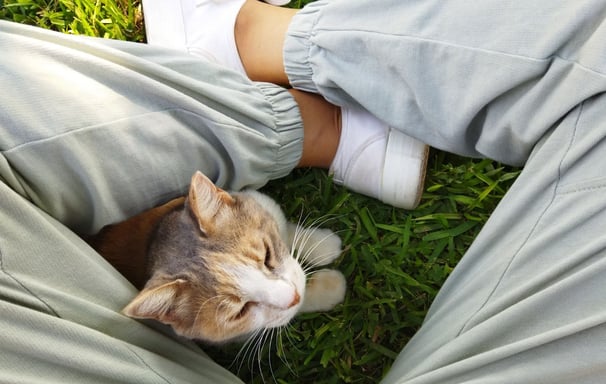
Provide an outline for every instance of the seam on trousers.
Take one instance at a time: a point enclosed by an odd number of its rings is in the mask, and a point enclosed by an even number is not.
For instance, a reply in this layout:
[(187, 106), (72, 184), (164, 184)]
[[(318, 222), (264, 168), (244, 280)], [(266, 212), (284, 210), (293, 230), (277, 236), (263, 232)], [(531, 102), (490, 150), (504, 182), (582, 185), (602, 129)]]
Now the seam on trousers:
[(575, 121), (574, 126), (573, 134), (570, 141), (568, 146), (560, 162), (558, 169), (558, 177), (554, 191), (554, 194), (559, 194), (561, 188), (560, 181), (561, 177), (562, 165), (568, 154), (572, 146), (576, 139), (577, 132), (578, 126), (584, 107), (584, 103), (581, 103), (580, 105), (578, 114)]
[(555, 59), (559, 59), (563, 61), (577, 65), (583, 69), (602, 77), (606, 76), (606, 72), (600, 69), (594, 68), (586, 65), (577, 60), (572, 59), (555, 52), (544, 57), (533, 57), (528, 55), (513, 53), (487, 48), (461, 44), (455, 42), (427, 37), (408, 34), (386, 33), (371, 30), (361, 29), (349, 29), (347, 30), (335, 28), (315, 28), (316, 35), (319, 32), (327, 33), (336, 32), (342, 33), (351, 32), (365, 33), (371, 35), (390, 36), (410, 40), (417, 42), (424, 42), (444, 46), (448, 46), (470, 51), (478, 52), (493, 55), (501, 55), (513, 58), (532, 61), (540, 63), (551, 62)]
[(558, 164), (557, 175), (551, 198), (544, 209), (538, 217), (528, 234), (513, 255), (502, 272), (493, 288), (487, 296), (482, 304), (468, 319), (457, 333), (459, 337), (468, 327), (468, 325), (489, 302), (499, 287), (504, 277), (510, 269), (513, 263), (530, 238), (534, 235), (535, 230), (545, 215), (552, 206), (556, 198), (562, 175), (562, 166), (575, 140), (579, 121), (583, 109), (584, 103), (581, 103), (574, 125), (572, 136), (569, 141), (567, 147)]
[[(27, 191), (27, 189), (23, 183), (21, 178), (16, 171), (10, 164), (9, 160), (4, 156), (4, 151), (0, 150), (0, 182), (19, 195), (31, 203), (31, 199)], [(2, 174), (4, 165), (8, 173), (9, 174), (4, 175)]]
[(604, 189), (606, 188), (606, 182), (604, 182), (600, 184), (583, 187), (570, 188), (562, 187), (563, 190), (558, 190), (558, 194), (561, 195), (573, 194), (579, 192), (589, 192)]
[[(70, 130), (47, 136), (34, 138), (30, 140), (22, 142), (7, 148), (0, 150), (0, 154), (10, 154), (18, 150), (49, 141), (52, 141), (88, 130), (107, 127), (120, 122), (128, 122), (139, 118), (156, 114), (164, 114), (171, 115), (175, 112), (189, 114), (197, 117), (207, 124), (202, 127), (208, 128), (214, 125), (224, 128), (237, 129), (242, 130), (249, 134), (255, 135), (259, 137), (265, 137), (263, 134), (234, 119), (230, 121), (219, 121), (211, 117), (189, 109), (188, 108), (170, 107), (119, 118), (107, 121), (75, 128)], [(199, 127), (191, 127), (191, 131), (196, 131)]]
[(130, 351), (140, 362), (143, 365), (152, 372), (159, 378), (166, 383), (171, 383), (171, 381), (167, 378), (161, 374), (150, 365), (135, 351), (127, 344), (126, 349)]
[(0, 270), (17, 284), (26, 292), (39, 301), (46, 307), (50, 314), (58, 318), (61, 318), (57, 312), (44, 300), (29, 289), (18, 279), (6, 270), (4, 266), (4, 261), (3, 254), (0, 243)]

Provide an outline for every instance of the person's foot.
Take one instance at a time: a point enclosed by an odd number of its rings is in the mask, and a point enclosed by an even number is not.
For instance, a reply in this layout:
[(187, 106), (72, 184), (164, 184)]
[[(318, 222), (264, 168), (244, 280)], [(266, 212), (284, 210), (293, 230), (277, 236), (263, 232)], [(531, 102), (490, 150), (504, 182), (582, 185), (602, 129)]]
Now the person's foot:
[(389, 127), (365, 110), (359, 110), (342, 108), (342, 125), (341, 136), (337, 153), (330, 169), (335, 183), (343, 185), (352, 190), (380, 200), (385, 203), (401, 208), (412, 209), (418, 205), (423, 190), (429, 147), (421, 142), (399, 131)]
[[(416, 207), (422, 194), (428, 151), (428, 147), (417, 140), (389, 127), (364, 110), (355, 110), (343, 108), (342, 113), (342, 132), (337, 153), (330, 169), (335, 182), (358, 192), (398, 207), (410, 209)], [(148, 44), (173, 48), (215, 61), (241, 73), (246, 74), (238, 53), (234, 35), (236, 18), (245, 0), (182, 0), (173, 2), (164, 0), (143, 0), (144, 11)], [(282, 0), (271, 0), (275, 5)]]

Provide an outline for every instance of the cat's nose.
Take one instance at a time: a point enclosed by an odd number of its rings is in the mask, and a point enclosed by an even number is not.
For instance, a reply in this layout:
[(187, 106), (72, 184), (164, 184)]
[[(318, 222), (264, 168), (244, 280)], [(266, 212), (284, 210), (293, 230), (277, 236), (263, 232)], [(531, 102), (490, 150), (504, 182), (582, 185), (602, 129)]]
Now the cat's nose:
[(294, 297), (292, 301), (288, 306), (288, 308), (290, 308), (298, 304), (299, 304), (300, 300), (300, 296), (298, 292), (295, 289), (294, 296)]

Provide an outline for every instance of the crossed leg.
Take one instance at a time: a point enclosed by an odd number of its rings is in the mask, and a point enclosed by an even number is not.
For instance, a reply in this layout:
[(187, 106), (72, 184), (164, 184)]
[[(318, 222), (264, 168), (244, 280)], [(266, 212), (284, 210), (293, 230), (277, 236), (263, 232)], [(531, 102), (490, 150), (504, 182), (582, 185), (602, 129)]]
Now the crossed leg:
[[(546, 4), (539, 2), (522, 7), (504, 9), (497, 2), (470, 5), (463, 2), (426, 2), (424, 8), (395, 1), (361, 2), (349, 7), (346, 17), (339, 2), (319, 2), (296, 14), (285, 39), (274, 44), (286, 47), (278, 56), (271, 41), (262, 55), (287, 63), (281, 67), (266, 63), (258, 69), (248, 59), (257, 52), (239, 49), (248, 75), (314, 91), (344, 106), (354, 100), (401, 129), (437, 147), (464, 155), (484, 156), (525, 167), (523, 171), (438, 295), (420, 331), (404, 350), (383, 382), (388, 383), (446, 383), (479, 382), (533, 383), (600, 382), (606, 373), (602, 359), (606, 337), (606, 261), (606, 238), (602, 232), (606, 224), (606, 175), (606, 125), (603, 112), (606, 108), (606, 62), (596, 53), (606, 40), (606, 31), (599, 26), (600, 2)], [(529, 20), (507, 36), (497, 27), (513, 20)], [(266, 7), (249, 2), (244, 5), (240, 18), (250, 27), (246, 14)], [(313, 63), (314, 74), (296, 73), (300, 62)], [(401, 16), (397, 26), (384, 22), (385, 11)], [(561, 8), (571, 16), (565, 26), (557, 24)], [(364, 60), (348, 63), (349, 52), (357, 52)], [(401, 107), (401, 111), (387, 110), (385, 99)], [(383, 85), (384, 98), (367, 92)], [(536, 21), (535, 9), (541, 9), (541, 17)], [(269, 68), (275, 77), (262, 73)], [(275, 18), (291, 16), (286, 11)], [(466, 33), (469, 28), (481, 33)], [(417, 21), (424, 20), (424, 30)]]

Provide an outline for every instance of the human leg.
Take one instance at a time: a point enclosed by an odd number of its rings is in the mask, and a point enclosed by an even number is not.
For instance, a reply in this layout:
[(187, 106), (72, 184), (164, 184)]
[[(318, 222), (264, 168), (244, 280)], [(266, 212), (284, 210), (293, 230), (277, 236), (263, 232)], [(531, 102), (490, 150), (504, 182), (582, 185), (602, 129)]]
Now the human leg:
[(333, 161), (337, 152), (340, 137), (341, 127), (341, 112), (339, 108), (325, 101), (321, 96), (296, 90), (289, 90), (295, 99), (300, 110), (305, 129), (303, 139), (303, 148), (301, 157), (298, 164), (299, 167), (312, 167), (328, 169)]
[[(423, 144), (404, 135), (394, 134), (389, 130), (385, 131), (385, 125), (364, 111), (353, 109), (341, 109), (326, 101), (320, 95), (294, 90), (290, 90), (299, 106), (304, 123), (303, 154), (298, 166), (330, 169), (336, 183), (347, 186), (351, 189), (369, 196), (377, 197), (385, 203), (404, 208), (412, 208), (418, 205), (422, 191), (428, 148)], [(327, 135), (327, 129), (337, 131), (332, 135)], [(362, 126), (364, 129), (363, 134), (359, 134)]]
[[(492, 158), (510, 164), (521, 165), (543, 133), (568, 111), (584, 99), (600, 91), (600, 85), (580, 86), (580, 79), (567, 75), (567, 64), (583, 59), (589, 71), (599, 64), (601, 48), (599, 20), (603, 3), (593, 0), (571, 4), (564, 0), (546, 5), (539, 1), (506, 7), (499, 1), (484, 2), (481, 6), (462, 1), (449, 2), (447, 6), (438, 0), (420, 4), (391, 0), (350, 2), (339, 0), (318, 0), (295, 12), (274, 7), (252, 0), (244, 2), (235, 22), (235, 40), (245, 69), (252, 79), (259, 77), (321, 95), (335, 105), (350, 107), (362, 106), (388, 124), (435, 147), (467, 156)], [(266, 29), (263, 25), (276, 25), (275, 29)], [(256, 61), (263, 64), (254, 69)]]
[[(604, 146), (603, 99), (604, 84), (602, 2), (519, 3), (509, 9), (500, 2), (348, 2), (348, 13), (340, 7), (341, 1), (319, 2), (298, 14), (287, 38), (286, 67), (294, 86), (327, 95), (332, 102), (348, 105), (361, 104), (399, 128), (438, 147), (466, 155), (491, 157), (512, 164), (526, 164), (524, 171), (453, 274), (434, 303), (424, 326), (399, 358), (385, 382), (599, 382), (603, 376), (601, 359), (604, 336), (603, 246), (600, 232), (604, 225), (603, 173)], [(382, 22), (390, 33), (372, 34)], [(402, 17), (383, 18), (385, 10)]]
[[(256, 80), (270, 81), (279, 84), (284, 84), (286, 79), (282, 63), (282, 45), (286, 30), (295, 10), (275, 7), (257, 1), (231, 0), (219, 2), (207, 0), (182, 0), (177, 3), (171, 3), (158, 0), (145, 0), (143, 4), (149, 45), (177, 47), (194, 55), (213, 58), (217, 61)], [(414, 208), (418, 203), (422, 192), (428, 149), (424, 144), (390, 127), (362, 108), (339, 108), (340, 112), (330, 112), (345, 117), (339, 120), (344, 124), (337, 131), (342, 134), (338, 141), (336, 154), (333, 149), (325, 158), (335, 158), (334, 162), (327, 164), (312, 164), (305, 161), (301, 164), (318, 165), (330, 169), (336, 183), (344, 185), (357, 192), (378, 198), (382, 201), (403, 208)], [(314, 99), (315, 107), (310, 116), (322, 110), (335, 111), (335, 105), (325, 102), (323, 106), (320, 98), (297, 92), (304, 100)], [(317, 152), (326, 153), (324, 149), (307, 146)]]
[[(381, 2), (353, 3), (368, 12), (352, 12), (346, 17), (356, 24), (357, 32), (346, 35), (338, 30), (350, 22), (337, 12), (339, 1), (322, 3), (335, 13), (318, 8), (313, 32), (302, 51), (309, 52), (310, 63), (291, 57), (293, 66), (302, 63), (312, 68), (301, 86), (313, 92), (318, 83), (329, 99), (364, 101), (365, 106), (425, 142), (462, 154), (491, 157), (514, 164), (525, 164), (525, 169), (436, 298), (421, 330), (406, 347), (385, 379), (385, 383), (460, 383), (469, 382), (538, 383), (601, 382), (604, 376), (602, 359), (606, 328), (604, 279), (606, 250), (602, 229), (606, 223), (603, 187), (606, 152), (604, 114), (605, 64), (601, 48), (606, 37), (602, 21), (603, 2), (517, 4), (511, 9), (503, 8), (503, 2), (392, 2)], [(369, 24), (378, 19), (394, 32), (381, 35), (385, 42), (370, 44)], [(385, 73), (386, 65), (394, 70), (376, 84), (357, 77), (359, 84), (346, 81), (357, 73)], [(393, 17), (393, 25), (372, 13), (387, 9), (403, 17)], [(364, 71), (351, 65), (355, 57), (363, 57)], [(342, 45), (336, 42), (350, 39), (354, 44)], [(371, 89), (375, 100), (364, 96)]]
[[(427, 1), (423, 3), (389, 0), (348, 2), (319, 0), (305, 7), (293, 17), (284, 45), (284, 66), (291, 85), (295, 88), (318, 93), (337, 105), (361, 105), (390, 125), (434, 147), (467, 156), (487, 157), (518, 166), (524, 163), (534, 145), (550, 127), (581, 101), (601, 90), (602, 84), (585, 82), (581, 73), (599, 68), (603, 43), (601, 21), (604, 3), (600, 1), (569, 2), (565, 0), (547, 3), (540, 1), (504, 5), (501, 1), (484, 1), (480, 4), (463, 1)], [(583, 67), (572, 68), (580, 62)]]
[(237, 189), (262, 186), (267, 180), (287, 174), (298, 162), (301, 156), (303, 130), (299, 109), (293, 97), (283, 88), (264, 83), (253, 83), (241, 75), (200, 59), (140, 44), (69, 36), (2, 21), (0, 25), (0, 47), (4, 53), (0, 58), (0, 75), (3, 86), (13, 92), (2, 92), (2, 107), (5, 113), (0, 114), (0, 178), (25, 197), (71, 228), (83, 233), (94, 232), (104, 225), (124, 219), (185, 192), (193, 171), (200, 169), (224, 188)]
[(297, 11), (293, 9), (272, 6), (256, 1), (245, 1), (236, 20), (234, 33), (240, 59), (248, 75), (251, 79), (270, 82), (283, 85), (290, 85), (284, 69), (283, 48), (287, 29), (293, 17)]
[[(314, 33), (305, 49), (314, 59), (308, 80), (312, 90), (318, 83), (339, 100), (364, 100), (381, 115), (395, 119), (400, 112), (400, 127), (425, 141), (458, 153), (491, 157), (514, 164), (526, 164), (523, 172), (438, 295), (422, 328), (404, 350), (386, 378), (385, 383), (451, 383), (474, 382), (538, 383), (601, 382), (604, 376), (602, 360), (606, 329), (604, 278), (606, 248), (602, 231), (606, 221), (603, 189), (606, 152), (606, 126), (604, 122), (606, 74), (602, 48), (606, 35), (602, 22), (603, 2), (522, 4), (504, 10), (502, 2), (429, 2), (418, 3), (398, 2), (409, 7), (408, 18), (393, 17), (401, 33), (392, 33), (384, 44), (368, 44), (366, 23), (379, 19), (360, 11), (359, 34), (341, 35), (334, 20), (332, 33), (344, 40), (358, 41), (349, 51), (369, 59), (368, 65), (381, 68), (394, 62), (373, 60), (392, 56), (380, 53), (383, 48), (400, 52), (400, 71), (402, 99), (389, 87), (384, 91), (401, 111), (363, 97), (362, 87), (372, 86), (362, 79), (360, 87), (351, 83), (345, 92), (330, 87), (344, 78), (334, 69), (347, 67), (347, 55), (330, 36), (322, 36), (331, 17), (338, 18), (335, 1), (332, 16), (320, 9)], [(391, 6), (374, 2), (371, 7), (396, 12), (398, 4)], [(379, 87), (393, 82), (376, 83), (375, 95), (380, 94)], [(501, 29), (515, 20), (516, 29)], [(340, 65), (321, 59), (327, 54)]]
[(601, 383), (605, 375), (603, 360), (606, 337), (606, 239), (602, 233), (606, 223), (606, 200), (604, 196), (606, 160), (606, 122), (604, 118), (606, 99), (602, 94), (585, 101), (574, 109), (545, 135), (536, 146), (522, 173), (502, 201), (437, 296), (421, 328), (404, 349), (385, 378), (383, 383), (563, 383)]
[(99, 227), (122, 219), (183, 192), (194, 170), (201, 169), (224, 187), (238, 188), (257, 185), (287, 172), (300, 160), (302, 143), (300, 114), (294, 98), (284, 89), (268, 84), (254, 84), (236, 73), (198, 59), (138, 44), (69, 36), (13, 23), (0, 22), (0, 81), (8, 92), (1, 93), (0, 129), (0, 302), (3, 332), (0, 338), (0, 377), (10, 382), (213, 382), (239, 382), (234, 376), (208, 359), (196, 345), (176, 338), (163, 328), (155, 329), (118, 313), (136, 292), (133, 287), (72, 231), (95, 232)]
[(203, 0), (182, 0), (176, 3), (165, 2), (158, 0), (147, 0), (143, 2), (146, 26), (147, 42), (152, 45), (168, 47), (186, 51), (194, 55), (209, 57), (235, 70), (247, 74), (253, 81), (264, 81), (282, 85), (288, 85), (282, 62), (282, 48), (288, 25), (297, 9), (272, 6), (260, 1), (230, 0), (219, 2)]
[(0, 241), (0, 322), (2, 329), (0, 336), (0, 376), (4, 382), (48, 383), (52, 382), (75, 383), (239, 383), (237, 378), (211, 360), (193, 343), (177, 338), (164, 328), (154, 328), (124, 316), (119, 312), (136, 293), (135, 289), (91, 248), (71, 231), (0, 181), (0, 221), (3, 225)]
[[(302, 46), (295, 48), (309, 57), (284, 55), (299, 77), (291, 82), (297, 87), (324, 94), (336, 103), (363, 105), (400, 128), (432, 144), (461, 154), (492, 157), (512, 164), (525, 164), (525, 169), (438, 296), (421, 330), (403, 351), (385, 383), (441, 383), (482, 382), (535, 383), (601, 382), (604, 376), (602, 358), (606, 332), (604, 306), (604, 244), (602, 229), (606, 223), (603, 189), (606, 152), (604, 114), (605, 65), (601, 48), (606, 38), (602, 24), (603, 2), (520, 4), (508, 10), (502, 3), (431, 2), (417, 3), (358, 2), (348, 14), (335, 2), (319, 2), (301, 13), (291, 27), (291, 38), (287, 38), (287, 48), (298, 39)], [(360, 73), (385, 73), (385, 65), (393, 69), (394, 78), (360, 77)], [(394, 30), (375, 39), (369, 31), (384, 31), (368, 23), (383, 23)], [(407, 17), (393, 17), (393, 25), (380, 16), (386, 11)], [(301, 27), (305, 13), (316, 15), (305, 28)], [(350, 22), (358, 29), (352, 33), (346, 25)], [(304, 30), (313, 30), (303, 43)], [(397, 10), (406, 6), (408, 14)], [(516, 30), (509, 27), (515, 19)]]

